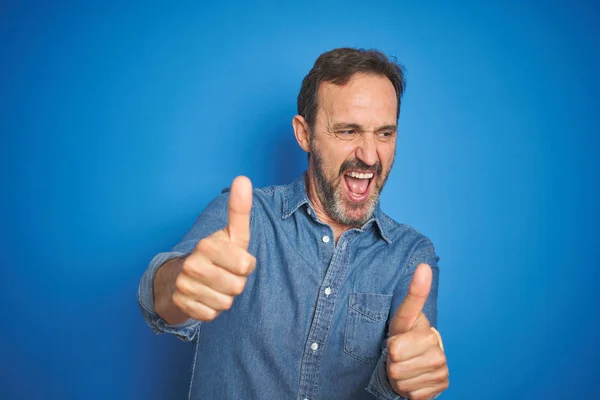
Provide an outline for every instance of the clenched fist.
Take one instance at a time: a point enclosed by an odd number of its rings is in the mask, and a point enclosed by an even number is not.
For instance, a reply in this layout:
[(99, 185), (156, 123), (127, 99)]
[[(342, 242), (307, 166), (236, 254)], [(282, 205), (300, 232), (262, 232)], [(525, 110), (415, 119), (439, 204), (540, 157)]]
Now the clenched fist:
[(257, 259), (247, 252), (250, 239), (250, 214), (252, 203), (252, 185), (249, 179), (245, 177), (238, 177), (232, 182), (228, 206), (228, 223), (225, 228), (200, 241), (190, 255), (186, 257), (175, 280), (172, 296), (172, 303), (189, 317), (202, 321), (210, 321), (216, 318), (222, 311), (230, 309), (236, 296), (242, 293), (246, 284), (247, 278), (254, 270)]

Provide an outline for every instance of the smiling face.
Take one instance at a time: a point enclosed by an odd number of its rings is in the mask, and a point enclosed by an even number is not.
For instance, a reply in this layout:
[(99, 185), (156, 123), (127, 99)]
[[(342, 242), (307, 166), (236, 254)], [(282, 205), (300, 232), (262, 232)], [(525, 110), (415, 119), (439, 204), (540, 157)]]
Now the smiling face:
[(307, 151), (311, 152), (308, 174), (308, 191), (309, 197), (316, 211), (325, 222), (336, 222), (344, 226), (361, 226), (372, 216), (381, 192), (393, 165), (396, 145), (397, 123), (397, 97), (394, 87), (387, 77), (382, 76), (357, 73), (343, 86), (323, 82), (318, 91), (318, 109), (312, 133), (300, 115), (295, 117), (294, 126), (299, 143)]

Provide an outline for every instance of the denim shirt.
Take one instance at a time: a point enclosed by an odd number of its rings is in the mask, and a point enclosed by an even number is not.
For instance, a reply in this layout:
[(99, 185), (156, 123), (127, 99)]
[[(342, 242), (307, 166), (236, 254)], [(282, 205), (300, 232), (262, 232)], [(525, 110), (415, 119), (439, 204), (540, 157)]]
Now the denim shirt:
[(156, 333), (171, 333), (184, 340), (195, 342), (193, 369), (189, 390), (189, 399), (402, 399), (392, 389), (387, 378), (386, 368), (388, 324), (407, 293), (412, 276), (418, 264), (427, 262), (433, 270), (433, 284), (423, 312), (434, 327), (437, 321), (438, 258), (429, 239), (407, 226), (395, 222), (377, 207), (372, 218), (361, 227), (344, 232), (335, 244), (332, 228), (319, 220), (307, 196), (304, 173), (289, 185), (254, 189), (250, 228), (251, 238), (248, 251), (257, 258), (256, 270), (249, 276), (244, 292), (235, 298), (232, 307), (210, 322), (191, 320), (178, 325), (169, 325), (153, 311), (153, 278), (158, 268), (167, 260), (190, 253), (199, 241), (226, 226), (228, 193), (224, 192), (208, 205), (182, 240), (169, 252), (156, 254), (145, 272), (139, 285), (138, 300), (144, 318)]

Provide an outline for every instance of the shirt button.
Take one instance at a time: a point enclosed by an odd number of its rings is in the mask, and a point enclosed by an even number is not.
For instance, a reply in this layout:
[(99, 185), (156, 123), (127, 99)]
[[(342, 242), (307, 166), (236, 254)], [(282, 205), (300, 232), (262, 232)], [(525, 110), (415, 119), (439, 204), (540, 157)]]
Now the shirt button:
[(329, 287), (327, 287), (324, 292), (325, 292), (325, 295), (328, 296), (331, 294), (331, 288)]
[(322, 237), (322, 241), (325, 243), (329, 243), (330, 239), (329, 236), (326, 235)]
[(308, 208), (307, 211), (308, 215), (312, 215), (312, 212), (310, 208)]
[(318, 343), (315, 342), (311, 344), (311, 348), (314, 352), (315, 351), (317, 350), (319, 346), (318, 347)]

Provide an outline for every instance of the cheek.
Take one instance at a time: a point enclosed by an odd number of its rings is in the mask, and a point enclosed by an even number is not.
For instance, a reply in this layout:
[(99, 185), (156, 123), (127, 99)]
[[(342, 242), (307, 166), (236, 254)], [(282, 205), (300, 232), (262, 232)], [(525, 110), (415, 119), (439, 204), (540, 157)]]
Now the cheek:
[(395, 154), (395, 145), (390, 145), (386, 144), (381, 146), (378, 150), (378, 156), (384, 170), (389, 169), (394, 160)]
[(350, 143), (339, 143), (339, 146), (331, 147), (328, 151), (327, 155), (328, 157), (324, 163), (325, 164), (325, 168), (333, 172), (337, 176), (339, 172), (341, 166), (345, 161), (354, 159), (356, 158), (355, 153), (357, 148), (356, 144)]

